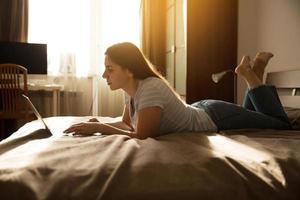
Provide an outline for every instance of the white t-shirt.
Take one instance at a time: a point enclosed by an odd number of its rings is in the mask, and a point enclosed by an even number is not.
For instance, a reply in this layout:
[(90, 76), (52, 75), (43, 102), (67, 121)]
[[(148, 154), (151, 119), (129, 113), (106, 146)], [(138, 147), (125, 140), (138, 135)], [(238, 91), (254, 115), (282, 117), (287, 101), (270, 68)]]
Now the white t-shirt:
[(160, 134), (168, 133), (173, 132), (182, 132), (187, 131), (191, 132), (196, 131), (216, 131), (217, 127), (206, 112), (202, 109), (193, 107), (185, 103), (176, 96), (172, 90), (168, 87), (164, 81), (159, 78), (154, 77), (150, 77), (139, 81), (137, 90), (133, 99), (129, 95), (125, 94), (125, 103), (129, 111), (129, 115), (131, 120), (132, 126), (136, 129), (137, 122), (138, 116), (138, 111), (144, 108), (151, 107), (160, 107), (162, 110), (162, 115), (159, 130)]

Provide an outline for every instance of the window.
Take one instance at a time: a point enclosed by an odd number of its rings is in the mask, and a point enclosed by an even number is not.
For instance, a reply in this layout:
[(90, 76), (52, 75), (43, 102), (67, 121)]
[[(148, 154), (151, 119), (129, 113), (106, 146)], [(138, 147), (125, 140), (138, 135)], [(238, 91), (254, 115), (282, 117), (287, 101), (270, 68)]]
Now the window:
[(78, 76), (85, 76), (97, 73), (103, 64), (103, 54), (106, 48), (113, 43), (125, 41), (130, 41), (138, 45), (139, 43), (139, 12), (140, 0), (29, 0), (29, 27), (28, 42), (37, 43), (47, 43), (48, 47), (48, 73), (54, 75), (66, 73), (71, 74), (75, 74)]

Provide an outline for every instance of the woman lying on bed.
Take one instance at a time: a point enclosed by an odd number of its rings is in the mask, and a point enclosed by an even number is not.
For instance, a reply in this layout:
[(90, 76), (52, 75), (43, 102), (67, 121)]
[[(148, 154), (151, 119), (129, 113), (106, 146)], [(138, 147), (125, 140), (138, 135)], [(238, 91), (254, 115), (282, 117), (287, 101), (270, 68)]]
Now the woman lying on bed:
[(291, 125), (278, 97), (275, 87), (262, 84), (262, 79), (265, 68), (269, 60), (274, 55), (265, 52), (257, 54), (252, 68), (249, 56), (245, 56), (234, 71), (246, 81), (249, 89), (245, 97), (244, 107), (238, 105), (218, 100), (203, 100), (190, 105), (185, 104), (162, 76), (155, 72), (149, 63), (139, 49), (131, 43), (120, 43), (112, 46), (107, 49), (105, 55), (105, 70), (102, 77), (106, 79), (111, 90), (122, 89), (125, 93), (125, 105), (122, 120), (115, 123), (101, 123), (95, 118), (88, 121), (73, 125), (64, 131), (65, 133), (82, 134), (91, 134), (99, 132), (103, 134), (119, 134), (142, 139), (149, 137), (153, 137), (173, 132), (188, 132), (218, 131), (229, 129), (253, 128), (268, 129), (290, 129)]

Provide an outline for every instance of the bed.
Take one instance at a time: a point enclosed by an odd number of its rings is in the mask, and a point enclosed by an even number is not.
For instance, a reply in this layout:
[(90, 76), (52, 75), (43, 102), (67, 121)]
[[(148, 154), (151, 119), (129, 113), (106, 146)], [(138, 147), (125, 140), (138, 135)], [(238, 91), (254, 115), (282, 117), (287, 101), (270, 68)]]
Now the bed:
[[(126, 136), (115, 135), (107, 136), (100, 135), (74, 137), (63, 135), (62, 131), (71, 124), (89, 119), (89, 117), (51, 117), (45, 119), (54, 135), (50, 136), (39, 121), (34, 121), (26, 124), (8, 138), (0, 143), (0, 199), (48, 199), (78, 199), (82, 200), (97, 199), (190, 199), (300, 199), (300, 127), (300, 107), (299, 103), (300, 69), (295, 71), (270, 73), (267, 78), (267, 82), (278, 86), (279, 93), (296, 130), (263, 130), (255, 129), (232, 130), (216, 133), (174, 133), (144, 140), (132, 139)], [(117, 120), (113, 118), (99, 117), (100, 121), (107, 122)]]

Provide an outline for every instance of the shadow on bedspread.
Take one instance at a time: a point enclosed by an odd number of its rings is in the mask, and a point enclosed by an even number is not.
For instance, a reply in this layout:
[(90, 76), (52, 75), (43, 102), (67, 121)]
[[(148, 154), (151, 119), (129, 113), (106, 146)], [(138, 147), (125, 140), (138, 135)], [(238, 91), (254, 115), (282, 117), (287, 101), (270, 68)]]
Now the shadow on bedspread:
[[(299, 163), (290, 158), (286, 160), (268, 157), (261, 160), (246, 154), (251, 151), (260, 151), (249, 146), (235, 142), (226, 137), (218, 135), (207, 135), (199, 133), (178, 133), (144, 140), (132, 139), (128, 137), (115, 135), (104, 137), (50, 137), (44, 130), (38, 130), (26, 136), (6, 141), (0, 145), (0, 152), (5, 155), (0, 156), (0, 199), (76, 199), (80, 200), (109, 199), (159, 199), (163, 200), (172, 199), (263, 199), (299, 199), (300, 195), (297, 189), (299, 185)], [(12, 151), (20, 152), (32, 149), (39, 144), (44, 147), (42, 150), (26, 154), (32, 158), (31, 162), (21, 162), (22, 156)], [(286, 184), (282, 181), (281, 173), (274, 173), (268, 167), (279, 166)], [(268, 161), (273, 165), (265, 165)], [(265, 151), (260, 153), (265, 156)], [(8, 161), (12, 163), (3, 163)]]
[(45, 129), (38, 129), (27, 135), (12, 139), (9, 140), (0, 144), (0, 155), (14, 148), (22, 145), (28, 142), (33, 140), (37, 140), (51, 137), (51, 134)]

